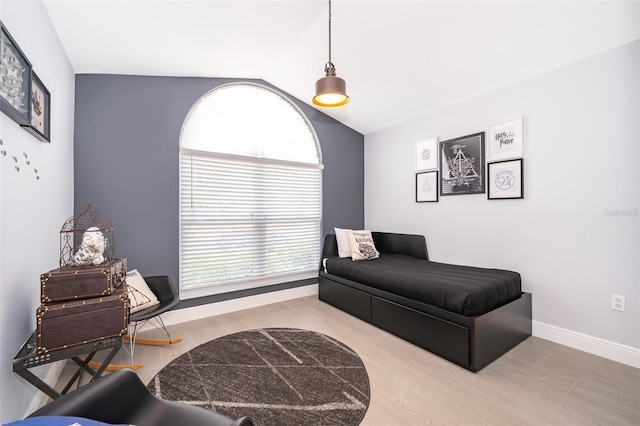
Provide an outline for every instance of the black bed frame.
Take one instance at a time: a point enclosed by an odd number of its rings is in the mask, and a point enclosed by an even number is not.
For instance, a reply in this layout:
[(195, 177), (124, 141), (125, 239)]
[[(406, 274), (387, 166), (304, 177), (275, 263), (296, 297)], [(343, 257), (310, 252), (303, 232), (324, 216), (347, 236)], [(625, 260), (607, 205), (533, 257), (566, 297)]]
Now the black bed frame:
[[(532, 335), (532, 319), (531, 294), (523, 292), (519, 298), (481, 315), (470, 317), (443, 311), (432, 306), (409, 300), (345, 279), (324, 272), (322, 266), (319, 273), (319, 298), (323, 301), (469, 370), (475, 373), (492, 362), (527, 338)], [(414, 257), (428, 259), (425, 236), (418, 235), (372, 232), (376, 248), (382, 253), (406, 254)], [(323, 258), (337, 256), (336, 235), (330, 234), (325, 236)]]

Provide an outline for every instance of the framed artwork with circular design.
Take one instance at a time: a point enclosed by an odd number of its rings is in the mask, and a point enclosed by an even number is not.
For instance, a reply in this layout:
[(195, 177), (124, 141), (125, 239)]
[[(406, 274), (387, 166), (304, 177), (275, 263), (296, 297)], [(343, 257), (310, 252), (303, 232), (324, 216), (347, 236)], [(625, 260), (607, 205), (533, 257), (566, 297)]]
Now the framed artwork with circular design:
[(517, 159), (513, 160), (509, 160), (494, 162), (488, 164), (487, 178), (488, 188), (488, 199), (492, 200), (499, 199), (520, 199), (524, 198), (524, 193), (523, 189), (524, 185), (523, 172), (523, 159)]
[(430, 170), (438, 168), (438, 149), (437, 151), (438, 143), (438, 138), (431, 139), (422, 141), (416, 143), (416, 171), (425, 170)]

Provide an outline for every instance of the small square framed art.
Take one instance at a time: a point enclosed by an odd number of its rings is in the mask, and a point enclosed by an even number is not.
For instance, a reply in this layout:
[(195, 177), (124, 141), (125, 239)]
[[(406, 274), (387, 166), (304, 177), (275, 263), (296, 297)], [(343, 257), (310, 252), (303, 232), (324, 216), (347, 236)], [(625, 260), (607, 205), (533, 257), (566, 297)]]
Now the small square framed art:
[(438, 202), (438, 171), (421, 172), (416, 173), (416, 202)]
[(488, 189), (488, 199), (492, 200), (499, 199), (519, 199), (524, 198), (523, 159), (515, 159), (489, 163), (487, 175)]
[(493, 124), (488, 126), (488, 148), (487, 153), (488, 161), (496, 161), (523, 157), (523, 121), (522, 116), (511, 120)]

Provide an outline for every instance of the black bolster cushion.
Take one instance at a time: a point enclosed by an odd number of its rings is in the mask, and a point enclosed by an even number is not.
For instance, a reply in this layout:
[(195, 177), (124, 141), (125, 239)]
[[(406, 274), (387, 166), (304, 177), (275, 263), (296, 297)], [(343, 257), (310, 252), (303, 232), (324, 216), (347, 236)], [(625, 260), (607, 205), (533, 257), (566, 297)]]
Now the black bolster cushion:
[(428, 260), (428, 254), (425, 237), (421, 235), (404, 234), (380, 232), (372, 232), (373, 239), (377, 250), (382, 253), (407, 255), (416, 258)]

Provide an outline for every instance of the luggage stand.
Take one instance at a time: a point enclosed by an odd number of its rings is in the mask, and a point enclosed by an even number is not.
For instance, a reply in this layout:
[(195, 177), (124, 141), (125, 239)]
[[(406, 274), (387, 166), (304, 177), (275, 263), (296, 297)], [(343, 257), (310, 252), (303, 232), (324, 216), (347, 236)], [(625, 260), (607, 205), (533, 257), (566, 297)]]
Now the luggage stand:
[[(13, 371), (54, 400), (68, 392), (71, 387), (77, 380), (79, 388), (81, 375), (85, 371), (92, 375), (91, 382), (100, 377), (116, 354), (122, 345), (122, 337), (118, 336), (61, 349), (50, 351), (44, 354), (37, 354), (36, 330), (34, 331), (13, 360)], [(28, 370), (37, 366), (71, 358), (79, 367), (62, 391), (58, 392)], [(112, 349), (102, 363), (90, 361), (99, 350)], [(84, 361), (78, 356), (88, 354)]]

